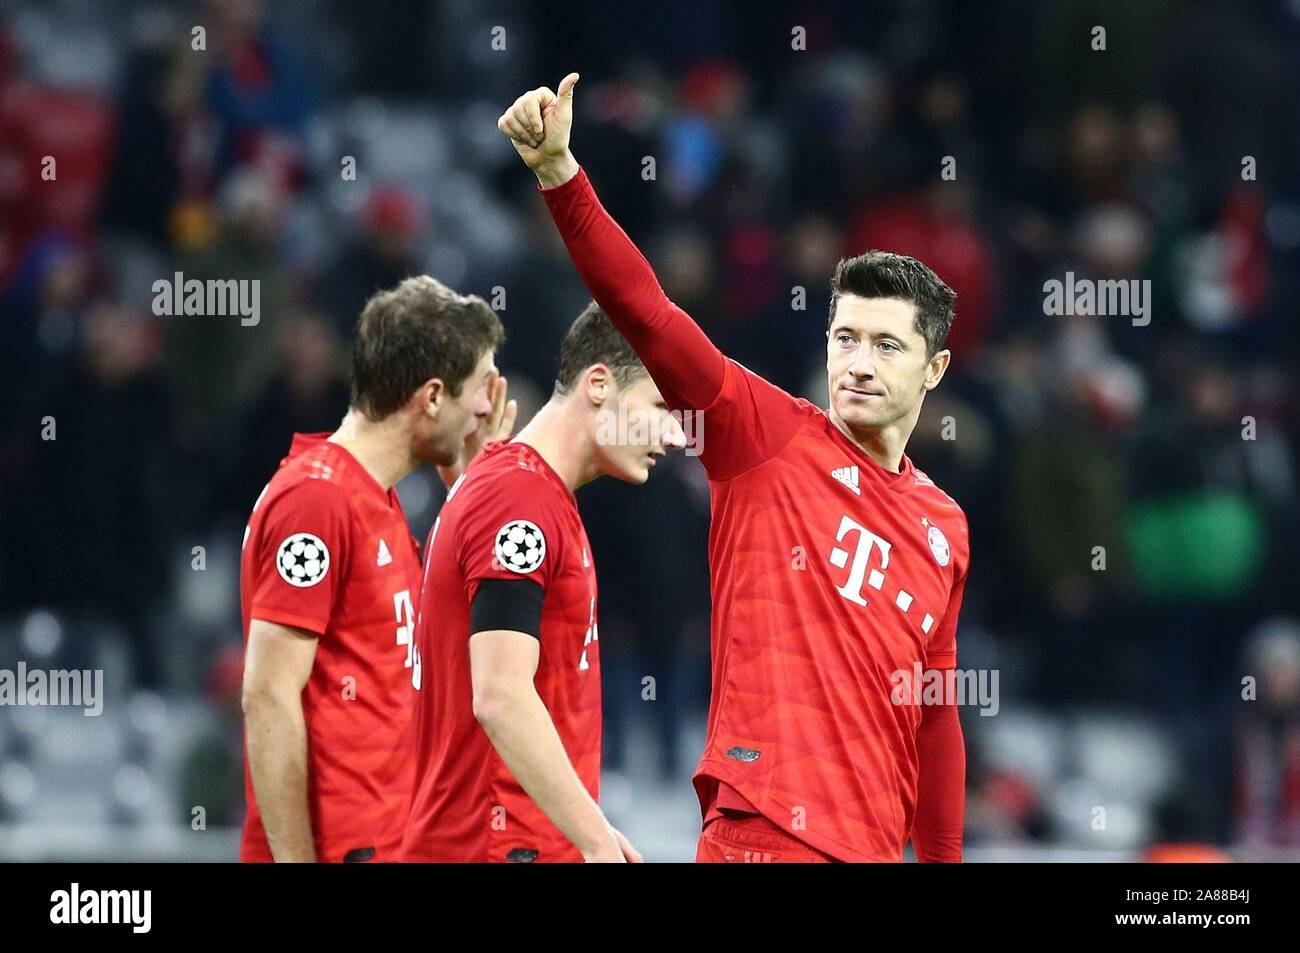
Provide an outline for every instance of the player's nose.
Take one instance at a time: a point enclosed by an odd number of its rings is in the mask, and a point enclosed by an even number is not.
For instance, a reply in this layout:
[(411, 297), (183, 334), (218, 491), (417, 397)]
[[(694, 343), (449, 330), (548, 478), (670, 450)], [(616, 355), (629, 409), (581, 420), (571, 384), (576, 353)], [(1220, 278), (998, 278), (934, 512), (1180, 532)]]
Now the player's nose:
[(858, 379), (869, 379), (875, 377), (874, 366), (870, 359), (869, 349), (865, 346), (860, 345), (856, 350), (849, 365), (848, 372)]
[(686, 444), (686, 437), (682, 425), (674, 414), (668, 413), (663, 415), (666, 423), (660, 428), (662, 446), (667, 450), (684, 448)]

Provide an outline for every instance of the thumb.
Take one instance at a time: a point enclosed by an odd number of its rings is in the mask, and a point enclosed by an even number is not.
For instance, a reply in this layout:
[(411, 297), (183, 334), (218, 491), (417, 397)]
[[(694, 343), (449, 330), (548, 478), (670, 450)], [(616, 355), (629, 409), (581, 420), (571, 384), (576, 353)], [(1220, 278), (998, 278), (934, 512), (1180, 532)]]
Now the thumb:
[(557, 110), (566, 122), (571, 121), (572, 115), (573, 90), (579, 78), (579, 73), (569, 73), (561, 82), (557, 91)]

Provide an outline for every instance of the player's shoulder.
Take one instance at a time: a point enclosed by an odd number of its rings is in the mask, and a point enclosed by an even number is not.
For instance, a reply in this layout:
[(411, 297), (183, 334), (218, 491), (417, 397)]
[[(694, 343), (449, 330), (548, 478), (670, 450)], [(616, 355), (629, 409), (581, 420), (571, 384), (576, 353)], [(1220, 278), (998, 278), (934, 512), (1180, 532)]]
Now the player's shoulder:
[(488, 444), (450, 491), (443, 511), (457, 555), (469, 572), (484, 565), (482, 559), (489, 555), (502, 567), (517, 573), (528, 573), (541, 566), (547, 553), (556, 554), (567, 548), (581, 522), (573, 496), (532, 447), (518, 442)]
[(337, 444), (331, 442), (322, 435), (309, 435), (296, 434), (288, 454), (282, 460), (274, 480), (286, 486), (308, 481), (324, 484), (340, 485), (344, 483), (354, 459)]
[(351, 509), (353, 496), (349, 481), (348, 468), (355, 465), (349, 458), (338, 453), (333, 444), (317, 446), (285, 459), (269, 483), (259, 508), (266, 510), (305, 507), (314, 507), (332, 511), (342, 512)]
[(939, 486), (922, 470), (913, 464), (914, 476), (914, 492), (924, 499), (931, 505), (936, 505), (951, 512), (955, 516), (959, 517), (963, 525), (968, 521), (964, 511), (958, 502)]
[(748, 382), (750, 386), (760, 389), (769, 395), (785, 402), (793, 412), (809, 417), (825, 416), (825, 411), (816, 404), (802, 397), (797, 396), (735, 359), (727, 357), (727, 376), (724, 380), (724, 389), (735, 384), (736, 380)]
[(913, 466), (915, 480), (909, 496), (913, 497), (913, 506), (923, 514), (925, 521), (929, 526), (928, 541), (937, 558), (940, 552), (951, 552), (956, 565), (955, 572), (963, 577), (970, 560), (970, 527), (965, 513), (956, 500), (939, 487), (925, 472)]
[(568, 494), (566, 488), (533, 447), (519, 441), (501, 441), (488, 444), (471, 463), (457, 486), (453, 486), (450, 496), (463, 498), (467, 507), (471, 500), (478, 502), (485, 498), (493, 498), (501, 502), (529, 500), (562, 502)]

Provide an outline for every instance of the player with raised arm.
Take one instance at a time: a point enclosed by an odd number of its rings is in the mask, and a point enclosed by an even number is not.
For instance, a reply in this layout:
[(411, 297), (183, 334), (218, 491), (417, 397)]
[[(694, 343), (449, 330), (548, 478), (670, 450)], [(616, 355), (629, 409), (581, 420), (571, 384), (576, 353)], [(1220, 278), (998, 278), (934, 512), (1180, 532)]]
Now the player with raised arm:
[(555, 92), (543, 87), (523, 94), (497, 122), (534, 174), (551, 215), (587, 288), (647, 366), (670, 408), (701, 413), (696, 427), (706, 434), (700, 454), (711, 485), (712, 691), (706, 745), (695, 779), (704, 819), (698, 861), (899, 861), (910, 838), (921, 861), (960, 861), (964, 804), (965, 750), (953, 697), (922, 706), (914, 672), (929, 677), (955, 667), (957, 623), (969, 562), (967, 521), (959, 506), (914, 466), (904, 452), (927, 393), (940, 383), (951, 355), (943, 346), (953, 318), (954, 294), (929, 268), (909, 257), (874, 251), (840, 262), (832, 279), (827, 339), (828, 409), (793, 397), (720, 353), (694, 321), (665, 296), (648, 262), (602, 206), (569, 149), (576, 75), (568, 74)]
[(257, 499), (245, 532), (241, 560), (242, 622), (246, 640), (243, 704), (246, 721), (245, 785), (248, 809), (240, 851), (242, 861), (396, 861), (411, 791), (410, 724), (414, 680), (419, 680), (420, 661), (412, 640), (420, 578), (419, 553), (393, 486), (422, 462), (436, 462), (446, 480), (455, 480), (486, 441), (510, 434), (516, 408), (494, 366), (494, 353), (505, 337), (495, 312), (479, 297), (459, 295), (430, 277), (421, 275), (371, 297), (359, 319), (353, 353), (350, 408), (338, 432), (295, 436), (289, 454)]
[(601, 738), (601, 699), (596, 571), (573, 491), (603, 475), (643, 484), (656, 458), (685, 443), (684, 433), (633, 350), (594, 303), (573, 323), (563, 342), (553, 396), (512, 441), (489, 444), (453, 488), (429, 537), (416, 643), (425, 664), (416, 703), (416, 785), (402, 853), (406, 861), (463, 862), (622, 862), (642, 859), (598, 808)]

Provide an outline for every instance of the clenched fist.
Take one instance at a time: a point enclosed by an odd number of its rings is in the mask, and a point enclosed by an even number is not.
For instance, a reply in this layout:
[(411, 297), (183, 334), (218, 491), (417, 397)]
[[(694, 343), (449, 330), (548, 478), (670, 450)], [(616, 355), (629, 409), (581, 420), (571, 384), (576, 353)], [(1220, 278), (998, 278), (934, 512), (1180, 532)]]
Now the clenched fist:
[(557, 93), (546, 87), (534, 89), (520, 96), (498, 119), (497, 128), (507, 136), (526, 165), (533, 170), (544, 188), (560, 185), (576, 174), (578, 167), (569, 150), (569, 143), (572, 120), (573, 90), (579, 78), (578, 73), (570, 73), (561, 81)]

